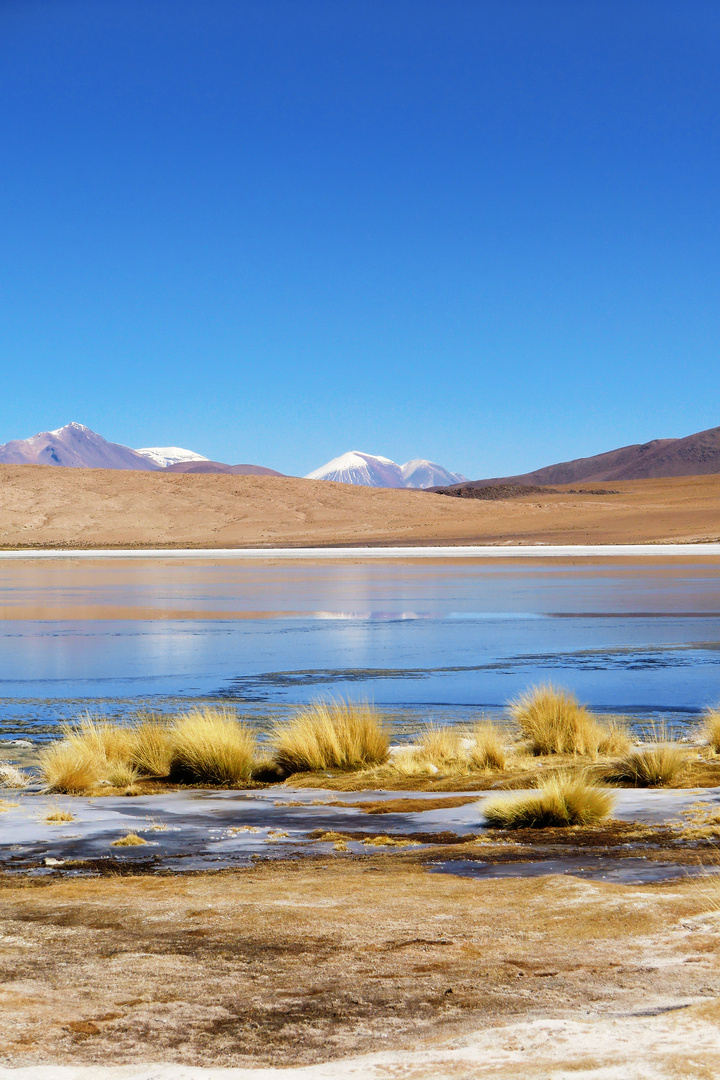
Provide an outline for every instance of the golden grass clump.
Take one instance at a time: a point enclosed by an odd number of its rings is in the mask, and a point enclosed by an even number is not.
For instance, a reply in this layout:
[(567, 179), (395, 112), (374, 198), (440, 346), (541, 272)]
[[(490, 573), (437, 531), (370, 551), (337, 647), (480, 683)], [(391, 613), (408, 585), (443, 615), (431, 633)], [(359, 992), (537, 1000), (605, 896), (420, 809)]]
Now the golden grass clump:
[(504, 770), (507, 763), (507, 756), (501, 732), (489, 722), (480, 722), (471, 730), (467, 752), (468, 760), (471, 768), (479, 770)]
[(26, 787), (29, 781), (28, 775), (9, 762), (0, 762), (0, 788), (9, 788), (13, 789)]
[(720, 706), (706, 709), (703, 715), (703, 721), (702, 734), (707, 743), (715, 753), (720, 752)]
[(632, 743), (626, 721), (621, 717), (609, 717), (603, 719), (600, 725), (600, 740), (598, 746), (598, 753), (605, 756), (617, 756), (628, 754), (632, 747)]
[(40, 753), (38, 763), (41, 776), (48, 791), (69, 794), (78, 794), (92, 789), (104, 779), (107, 763), (105, 759), (99, 757), (77, 740), (67, 738), (44, 747)]
[(536, 755), (566, 754), (595, 756), (602, 737), (601, 730), (595, 718), (585, 707), (580, 705), (574, 695), (549, 684), (529, 689), (509, 704), (508, 708), (531, 752)]
[(612, 811), (614, 800), (612, 794), (601, 786), (589, 783), (581, 777), (560, 774), (547, 778), (542, 784), (538, 792), (527, 793), (513, 797), (504, 797), (489, 800), (483, 804), (482, 811), (486, 824), (491, 827), (502, 829), (540, 828), (595, 824), (606, 819)]
[(80, 717), (76, 725), (64, 729), (65, 739), (84, 749), (92, 757), (108, 763), (127, 762), (133, 739), (132, 728), (114, 724), (103, 718), (94, 717), (87, 712), (84, 716)]
[(132, 832), (123, 837), (111, 842), (111, 846), (118, 846), (122, 847), (131, 846), (140, 846), (145, 845), (149, 842), (136, 833), (132, 833)]
[(255, 738), (250, 729), (239, 721), (231, 710), (208, 707), (191, 711), (175, 720), (172, 730), (172, 755), (169, 772), (170, 779), (184, 783), (205, 783), (215, 785), (233, 785), (248, 781), (252, 775), (255, 752)]
[(139, 774), (138, 770), (133, 766), (121, 761), (108, 763), (105, 780), (113, 787), (122, 788), (130, 787), (137, 781)]
[(128, 764), (134, 767), (141, 776), (165, 777), (169, 774), (173, 751), (173, 739), (170, 725), (166, 717), (152, 713), (141, 713), (136, 716), (131, 730), (132, 736), (129, 748)]
[(74, 815), (69, 811), (58, 807), (50, 810), (46, 815), (44, 819), (47, 822), (53, 823), (70, 822), (75, 820)]
[(388, 757), (389, 737), (377, 712), (367, 703), (319, 702), (301, 710), (289, 721), (276, 725), (272, 738), (277, 763), (286, 773), (319, 771), (329, 769), (352, 771), (383, 763)]
[(611, 783), (624, 783), (637, 787), (649, 787), (672, 786), (680, 780), (687, 763), (686, 755), (682, 749), (671, 742), (663, 742), (656, 745), (644, 747), (633, 751), (609, 766), (603, 772), (603, 779)]

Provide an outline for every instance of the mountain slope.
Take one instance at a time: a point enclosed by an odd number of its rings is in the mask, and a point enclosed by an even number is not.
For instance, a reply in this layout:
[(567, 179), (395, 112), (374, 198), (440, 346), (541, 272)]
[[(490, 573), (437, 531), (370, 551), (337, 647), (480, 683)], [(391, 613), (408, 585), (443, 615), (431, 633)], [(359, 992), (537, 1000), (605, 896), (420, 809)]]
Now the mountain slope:
[(0, 446), (0, 464), (42, 464), (78, 468), (95, 468), (129, 470), (155, 471), (161, 468), (158, 464), (128, 447), (110, 442), (83, 425), (73, 422), (59, 429), (40, 433), (24, 440), (12, 440)]
[(275, 476), (280, 477), (286, 475), (265, 467), (249, 464), (243, 464), (231, 465), (206, 459), (198, 461), (177, 462), (168, 466), (164, 471), (171, 473), (196, 474), (207, 474), (214, 473), (235, 475)]
[(582, 481), (613, 481), (715, 474), (720, 472), (720, 426), (677, 439), (659, 439), (643, 444), (635, 444), (601, 454), (551, 465), (523, 474), (479, 480), (471, 483), (477, 486), (504, 484), (566, 484)]

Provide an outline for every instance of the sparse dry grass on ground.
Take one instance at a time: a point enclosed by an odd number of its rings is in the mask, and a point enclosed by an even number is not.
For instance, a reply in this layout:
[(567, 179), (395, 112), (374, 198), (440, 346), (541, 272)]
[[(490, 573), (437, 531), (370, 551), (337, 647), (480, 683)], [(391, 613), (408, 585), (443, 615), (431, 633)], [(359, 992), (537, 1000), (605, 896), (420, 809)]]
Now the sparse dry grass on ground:
[(555, 775), (542, 782), (537, 792), (488, 800), (483, 804), (482, 811), (486, 824), (492, 827), (506, 829), (539, 828), (584, 825), (594, 825), (608, 818), (614, 805), (614, 800), (611, 792), (595, 784), (589, 783), (579, 775)]

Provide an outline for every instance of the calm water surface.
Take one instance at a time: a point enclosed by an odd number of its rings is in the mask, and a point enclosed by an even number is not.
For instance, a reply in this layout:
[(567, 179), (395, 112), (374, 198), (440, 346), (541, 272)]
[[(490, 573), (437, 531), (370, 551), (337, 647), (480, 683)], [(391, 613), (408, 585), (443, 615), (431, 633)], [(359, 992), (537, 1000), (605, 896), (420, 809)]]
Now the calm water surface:
[(141, 704), (170, 709), (200, 698), (225, 699), (256, 718), (274, 717), (296, 703), (324, 696), (367, 698), (390, 708), (402, 733), (429, 719), (463, 720), (482, 711), (498, 715), (509, 698), (537, 681), (551, 680), (570, 688), (596, 709), (629, 713), (641, 722), (664, 720), (686, 726), (705, 705), (720, 700), (720, 563), (691, 556), (685, 559), (519, 560), (296, 562), (173, 559), (18, 561), (0, 563), (0, 737), (45, 737), (57, 723), (86, 707), (122, 714)]

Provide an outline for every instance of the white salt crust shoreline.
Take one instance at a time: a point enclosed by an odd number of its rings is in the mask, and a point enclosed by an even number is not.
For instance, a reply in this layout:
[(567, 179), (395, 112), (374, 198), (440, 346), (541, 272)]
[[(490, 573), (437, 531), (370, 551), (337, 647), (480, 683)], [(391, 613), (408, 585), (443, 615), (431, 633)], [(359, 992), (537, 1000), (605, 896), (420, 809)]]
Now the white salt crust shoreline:
[(701, 556), (720, 557), (720, 543), (660, 544), (588, 545), (554, 545), (534, 544), (520, 545), (375, 547), (293, 548), (175, 549), (90, 549), (86, 550), (56, 549), (31, 550), (19, 549), (0, 551), (0, 559), (184, 559), (293, 560), (371, 560), (434, 559), (551, 558), (604, 558)]
[(701, 1002), (668, 1003), (665, 1008), (677, 1010), (654, 1016), (607, 1016), (581, 1021), (562, 1019), (534, 1020), (489, 1029), (439, 1048), (384, 1052), (299, 1068), (203, 1068), (164, 1063), (110, 1066), (91, 1065), (33, 1066), (22, 1068), (0, 1068), (0, 1080), (336, 1080), (511, 1080), (676, 1080), (680, 1078), (717, 1076), (720, 1071), (720, 1031), (716, 1024), (687, 1013)]

